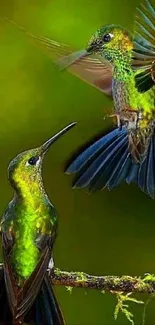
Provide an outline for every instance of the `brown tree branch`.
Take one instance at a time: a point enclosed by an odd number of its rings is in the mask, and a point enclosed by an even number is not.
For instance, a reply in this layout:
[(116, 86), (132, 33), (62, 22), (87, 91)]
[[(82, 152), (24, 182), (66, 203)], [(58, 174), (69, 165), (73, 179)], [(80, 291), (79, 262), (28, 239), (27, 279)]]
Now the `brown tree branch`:
[(55, 267), (50, 275), (52, 284), (59, 285), (74, 287), (78, 287), (95, 289), (108, 291), (112, 292), (137, 293), (147, 293), (151, 294), (155, 292), (155, 276), (147, 274), (144, 278), (138, 277), (133, 277), (125, 275), (126, 276), (113, 276), (109, 275), (105, 276), (95, 276), (91, 275), (81, 272), (70, 272), (62, 271), (56, 268)]
[[(140, 277), (134, 277), (126, 275), (120, 276), (114, 276), (110, 275), (102, 276), (97, 276), (91, 275), (81, 272), (72, 272), (62, 271), (59, 269), (54, 267), (49, 273), (49, 276), (53, 285), (60, 285), (68, 287), (77, 287), (94, 289), (112, 292), (137, 293), (146, 293), (150, 294), (155, 293), (155, 276), (150, 274), (146, 274), (144, 278)], [(0, 264), (0, 271), (4, 270), (3, 269), (3, 264)]]

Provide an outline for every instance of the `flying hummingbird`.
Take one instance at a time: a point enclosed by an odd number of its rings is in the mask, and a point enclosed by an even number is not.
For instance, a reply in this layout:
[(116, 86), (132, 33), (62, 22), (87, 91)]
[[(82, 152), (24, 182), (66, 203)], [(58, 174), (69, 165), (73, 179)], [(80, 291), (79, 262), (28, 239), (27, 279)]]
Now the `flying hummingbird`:
[(53, 263), (52, 256), (53, 245), (57, 234), (57, 214), (55, 208), (49, 199), (45, 191), (42, 178), (42, 165), (45, 154), (57, 139), (72, 128), (76, 123), (72, 123), (63, 129), (38, 148), (29, 150), (22, 153), (12, 160), (8, 168), (8, 175), (10, 183), (14, 191), (14, 196), (3, 215), (1, 224), (4, 267), (4, 278), (1, 270), (0, 282), (1, 286), (0, 291), (0, 304), (1, 308), (0, 317), (0, 324), (7, 325), (19, 325), (30, 321), (37, 325), (64, 325), (65, 323), (59, 306), (57, 302), (46, 270), (52, 268)]
[(43, 37), (38, 37), (26, 31), (26, 33), (37, 41), (49, 50), (49, 54), (57, 58), (56, 63), (63, 69), (67, 68), (73, 73), (110, 96), (113, 100), (114, 104), (114, 110), (110, 116), (116, 118), (117, 124), (116, 128), (99, 139), (80, 154), (67, 168), (67, 173), (77, 173), (77, 177), (73, 183), (74, 187), (89, 187), (90, 190), (100, 190), (106, 187), (110, 189), (119, 185), (122, 181), (126, 181), (127, 183), (136, 182), (139, 187), (151, 197), (154, 198), (155, 190), (155, 174), (154, 170), (155, 164), (155, 136), (154, 132), (155, 116), (155, 26), (154, 22), (155, 18), (155, 0), (150, 1), (144, 0), (143, 4), (137, 10), (133, 35), (119, 25), (107, 25), (100, 28), (93, 34), (85, 49), (75, 52), (67, 46)]

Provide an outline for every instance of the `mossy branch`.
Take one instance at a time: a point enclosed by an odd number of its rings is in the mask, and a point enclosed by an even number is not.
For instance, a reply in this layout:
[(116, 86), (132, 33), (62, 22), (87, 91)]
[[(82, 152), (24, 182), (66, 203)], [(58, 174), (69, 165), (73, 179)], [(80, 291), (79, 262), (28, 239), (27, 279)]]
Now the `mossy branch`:
[[(83, 272), (77, 272), (63, 271), (59, 269), (54, 267), (51, 271), (47, 271), (53, 285), (60, 285), (68, 287), (77, 287), (95, 289), (103, 291), (107, 291), (115, 293), (121, 292), (122, 293), (146, 293), (151, 294), (155, 293), (155, 275), (147, 274), (143, 277), (134, 277), (126, 275), (120, 276), (114, 276), (110, 275), (102, 276), (96, 276), (87, 274)], [(0, 270), (4, 269), (3, 268), (3, 264), (0, 264)]]
[(113, 276), (109, 275), (103, 276), (95, 276), (91, 275), (81, 272), (70, 272), (62, 271), (56, 268), (54, 268), (50, 274), (52, 284), (57, 285), (61, 285), (69, 287), (78, 287), (96, 289), (103, 291), (117, 292), (130, 293), (146, 293), (150, 294), (155, 293), (155, 275), (146, 274), (144, 278), (138, 277), (133, 277), (125, 275), (123, 276)]

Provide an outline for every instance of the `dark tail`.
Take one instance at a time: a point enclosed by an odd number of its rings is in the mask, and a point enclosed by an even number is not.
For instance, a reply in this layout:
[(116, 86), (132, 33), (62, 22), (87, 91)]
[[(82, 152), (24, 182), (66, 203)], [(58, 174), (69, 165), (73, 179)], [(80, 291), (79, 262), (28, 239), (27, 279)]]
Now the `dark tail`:
[(124, 126), (122, 130), (115, 129), (101, 138), (81, 153), (68, 167), (66, 171), (67, 174), (78, 173), (73, 184), (73, 188), (83, 188), (88, 187), (90, 191), (97, 190), (101, 190), (107, 187), (110, 190), (119, 185), (122, 181), (126, 181), (127, 183), (136, 182), (139, 187), (151, 197), (154, 198), (155, 184), (155, 174), (154, 170), (155, 162), (155, 147), (154, 134), (151, 138), (146, 157), (141, 163), (133, 163), (128, 146), (128, 134), (126, 129)]
[(0, 325), (12, 325), (12, 318), (8, 303), (6, 290), (5, 287), (4, 273), (3, 268), (4, 267), (0, 266)]
[[(47, 276), (46, 276), (43, 281), (40, 291), (32, 307), (26, 316), (25, 315), (24, 322), (25, 322), (29, 324), (42, 325), (65, 325), (65, 321), (64, 320), (59, 306), (56, 300), (50, 281)], [(4, 269), (0, 269), (0, 325), (12, 325), (12, 318), (8, 303), (7, 294), (6, 294), (4, 277), (3, 270)]]
[(34, 315), (33, 319), (35, 323), (35, 325), (65, 325), (65, 322), (63, 317), (59, 306), (56, 299), (49, 279), (47, 275), (43, 281), (43, 283), (41, 289), (33, 307), (33, 315)]

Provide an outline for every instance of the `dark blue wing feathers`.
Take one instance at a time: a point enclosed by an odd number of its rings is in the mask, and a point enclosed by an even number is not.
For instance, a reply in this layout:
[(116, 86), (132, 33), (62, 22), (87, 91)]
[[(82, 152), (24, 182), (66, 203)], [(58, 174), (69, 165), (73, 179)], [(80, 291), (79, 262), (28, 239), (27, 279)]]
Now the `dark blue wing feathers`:
[(75, 184), (74, 186), (77, 187), (85, 187), (94, 179), (96, 175), (97, 177), (101, 173), (104, 168), (105, 170), (108, 163), (111, 158), (112, 160), (115, 153), (116, 151), (116, 154), (119, 148), (122, 144), (123, 141), (124, 143), (124, 138), (123, 140), (121, 135), (121, 137), (119, 136), (111, 143), (109, 145), (105, 150), (103, 144), (103, 151), (96, 159), (92, 161), (91, 165), (84, 171), (82, 171), (82, 175), (81, 176)]
[(148, 166), (147, 170), (146, 187), (146, 193), (148, 193), (152, 199), (153, 197), (154, 199), (155, 181), (155, 171), (154, 173), (155, 165), (155, 159), (154, 155), (155, 151), (155, 144), (154, 137), (152, 137), (150, 144), (150, 146), (148, 156)]
[(137, 182), (139, 187), (140, 187), (142, 191), (146, 192), (146, 179), (147, 175), (148, 161), (148, 157), (146, 157), (140, 165), (139, 169)]
[(103, 137), (97, 141), (93, 144), (80, 155), (73, 161), (67, 169), (66, 172), (68, 174), (77, 172), (92, 159), (93, 160), (95, 156), (97, 156), (99, 153), (116, 139), (124, 133), (125, 132), (124, 128), (120, 133), (119, 129), (116, 129), (114, 130)]
[(127, 148), (122, 156), (122, 157), (116, 166), (116, 168), (115, 168), (111, 178), (110, 179), (107, 185), (108, 189), (110, 190), (119, 185), (125, 178), (131, 165), (132, 164), (130, 155)]
[(141, 190), (148, 194), (152, 198), (154, 198), (155, 186), (155, 139), (153, 134), (149, 144), (147, 154), (145, 158), (141, 163), (135, 164), (128, 149), (128, 136), (127, 131), (124, 127), (121, 131), (117, 128), (106, 135), (89, 147), (76, 158), (67, 169), (67, 173), (77, 173), (76, 177), (73, 183), (73, 188), (83, 188), (88, 187), (89, 191), (100, 190), (106, 187), (110, 190), (119, 185), (123, 180), (128, 184), (135, 182)]
[(131, 182), (135, 182), (137, 181), (137, 177), (139, 168), (139, 164), (132, 164), (127, 176), (126, 177), (125, 181), (126, 181), (127, 184), (130, 184)]
[(100, 169), (98, 173), (95, 178), (91, 181), (89, 188), (89, 190), (100, 190), (106, 187), (108, 183), (111, 178), (113, 171), (117, 166), (119, 163), (121, 159), (123, 152), (127, 146), (127, 141), (126, 137), (123, 137), (123, 139), (118, 139), (118, 142), (117, 147), (116, 145), (107, 157), (105, 151), (104, 160), (104, 164), (102, 164)]

